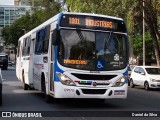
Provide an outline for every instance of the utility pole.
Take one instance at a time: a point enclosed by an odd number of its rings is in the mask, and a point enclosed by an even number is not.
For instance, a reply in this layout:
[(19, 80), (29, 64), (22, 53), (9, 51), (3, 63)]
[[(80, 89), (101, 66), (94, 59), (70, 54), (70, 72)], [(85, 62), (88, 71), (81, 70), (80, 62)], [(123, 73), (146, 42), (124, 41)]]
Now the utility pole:
[(145, 66), (145, 19), (144, 21), (145, 15), (145, 9), (144, 11), (145, 4), (145, 0), (143, 0), (143, 66)]

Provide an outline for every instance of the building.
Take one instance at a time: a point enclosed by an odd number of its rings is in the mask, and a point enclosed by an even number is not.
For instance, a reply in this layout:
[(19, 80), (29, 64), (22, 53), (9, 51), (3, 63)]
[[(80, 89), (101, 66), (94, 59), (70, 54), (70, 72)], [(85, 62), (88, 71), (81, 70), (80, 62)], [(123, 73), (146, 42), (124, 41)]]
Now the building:
[[(26, 14), (26, 12), (31, 12), (31, 7), (29, 6), (25, 6), (25, 2), (22, 7), (19, 2), (19, 5), (16, 1), (18, 0), (15, 0), (15, 4), (18, 6), (12, 5), (0, 5), (0, 52), (8, 52), (9, 55), (10, 53), (11, 45), (10, 47), (4, 46), (4, 41), (2, 37), (2, 30), (5, 26), (9, 26), (16, 20), (20, 18), (22, 18), (20, 17)], [(14, 54), (12, 49), (11, 52), (13, 54)]]
[(17, 6), (30, 6), (29, 1), (30, 0), (14, 0), (14, 5)]

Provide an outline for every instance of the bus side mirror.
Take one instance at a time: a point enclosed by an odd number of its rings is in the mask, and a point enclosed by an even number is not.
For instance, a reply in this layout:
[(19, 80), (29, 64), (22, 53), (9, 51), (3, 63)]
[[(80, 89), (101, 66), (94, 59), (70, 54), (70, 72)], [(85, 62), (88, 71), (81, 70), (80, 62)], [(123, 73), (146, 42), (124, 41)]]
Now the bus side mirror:
[(54, 31), (53, 29), (52, 36), (52, 45), (57, 45), (58, 43), (58, 39), (57, 39), (59, 35), (59, 32), (56, 28)]

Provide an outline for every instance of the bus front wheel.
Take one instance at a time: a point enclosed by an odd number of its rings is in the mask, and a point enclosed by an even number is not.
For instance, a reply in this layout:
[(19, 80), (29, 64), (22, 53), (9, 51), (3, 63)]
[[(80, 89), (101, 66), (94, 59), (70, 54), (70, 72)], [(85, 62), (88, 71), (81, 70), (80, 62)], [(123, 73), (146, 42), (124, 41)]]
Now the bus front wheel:
[(41, 81), (41, 90), (44, 94), (44, 99), (46, 103), (50, 103), (51, 101), (51, 96), (46, 93), (46, 87), (44, 74), (42, 74)]
[(23, 88), (24, 90), (28, 90), (29, 89), (29, 85), (25, 83), (25, 79), (24, 72), (22, 73), (23, 83)]

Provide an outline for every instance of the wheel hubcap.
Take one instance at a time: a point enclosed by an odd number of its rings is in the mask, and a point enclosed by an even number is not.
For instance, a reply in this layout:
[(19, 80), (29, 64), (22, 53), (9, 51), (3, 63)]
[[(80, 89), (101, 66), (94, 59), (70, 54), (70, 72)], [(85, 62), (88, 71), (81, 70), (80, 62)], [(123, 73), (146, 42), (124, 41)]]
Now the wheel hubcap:
[(149, 84), (145, 83), (145, 89), (148, 89), (148, 85)]

